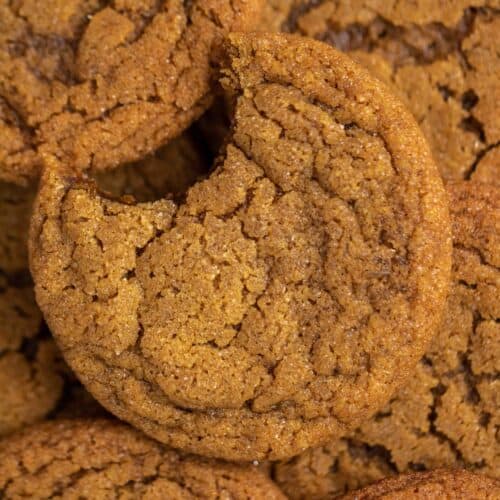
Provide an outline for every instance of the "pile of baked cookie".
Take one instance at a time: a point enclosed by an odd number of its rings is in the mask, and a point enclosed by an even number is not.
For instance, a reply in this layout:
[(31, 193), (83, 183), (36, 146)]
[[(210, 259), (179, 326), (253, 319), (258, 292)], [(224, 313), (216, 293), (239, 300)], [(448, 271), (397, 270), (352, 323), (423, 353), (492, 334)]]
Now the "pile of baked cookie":
[(500, 45), (500, 3), (496, 0), (0, 0), (0, 498), (224, 498), (251, 499), (500, 498)]

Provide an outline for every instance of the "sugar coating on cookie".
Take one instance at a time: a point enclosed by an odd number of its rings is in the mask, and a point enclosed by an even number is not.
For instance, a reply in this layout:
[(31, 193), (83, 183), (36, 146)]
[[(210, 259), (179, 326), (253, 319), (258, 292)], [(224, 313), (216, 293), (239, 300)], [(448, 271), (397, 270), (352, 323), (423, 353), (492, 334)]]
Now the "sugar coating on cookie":
[(443, 467), (466, 467), (500, 480), (500, 452), (498, 429), (500, 424), (499, 395), (500, 310), (498, 299), (500, 294), (500, 190), (496, 187), (475, 183), (462, 182), (448, 184), (454, 243), (452, 287), (442, 325), (430, 348), (415, 371), (413, 376), (384, 409), (348, 438), (332, 442), (276, 467), (276, 478), (290, 498), (326, 498), (363, 486), (381, 478), (398, 473)]
[(0, 179), (21, 182), (38, 174), (43, 155), (54, 156), (77, 167), (104, 169), (141, 158), (176, 136), (204, 111), (210, 102), (214, 60), (221, 38), (229, 32), (250, 29), (258, 21), (263, 0), (196, 0), (187, 2), (180, 0), (115, 0), (102, 2), (95, 0), (25, 0), (14, 2), (2, 0), (0, 4)]
[(498, 2), (486, 0), (460, 0), (445, 2), (430, 0), (409, 1), (381, 0), (323, 0), (312, 2), (297, 0), (283, 29), (322, 40), (350, 54), (363, 52), (365, 56), (362, 61), (379, 78), (395, 87), (405, 103), (414, 115), (429, 143), (444, 180), (457, 180), (469, 178), (483, 155), (500, 142), (500, 119), (495, 111), (500, 100), (500, 89), (497, 83), (500, 76), (500, 59), (497, 48), (497, 34), (500, 28), (500, 13)]
[(184, 202), (162, 200), (146, 204), (123, 204), (103, 197), (90, 185), (67, 171), (49, 168), (43, 178), (32, 223), (31, 254), (38, 302), (69, 363), (92, 394), (110, 411), (167, 444), (196, 453), (230, 459), (284, 458), (355, 427), (383, 405), (414, 369), (434, 333), (447, 293), (451, 260), (447, 199), (438, 173), (422, 135), (408, 112), (366, 71), (327, 45), (289, 35), (232, 35), (228, 43), (223, 85), (237, 100), (233, 128), (225, 153), (210, 177), (189, 189)]
[(42, 315), (35, 301), (33, 286), (28, 267), (27, 244), (29, 222), (34, 195), (34, 189), (0, 183), (0, 385), (2, 392), (0, 399), (0, 436), (7, 435), (27, 425), (53, 414), (64, 413), (73, 416), (104, 414), (99, 405), (86, 392), (70, 372), (42, 320)]
[(500, 482), (482, 475), (476, 474), (463, 470), (438, 470), (404, 475), (394, 478), (386, 479), (360, 490), (341, 497), (344, 500), (373, 500), (377, 499), (406, 500), (422, 500), (442, 498), (475, 498), (483, 500), (496, 499), (500, 496)]
[(257, 499), (284, 500), (284, 496), (268, 477), (252, 466), (242, 466), (181, 455), (147, 438), (142, 434), (116, 420), (62, 420), (36, 425), (25, 431), (0, 442), (0, 497), (5, 498), (118, 498), (122, 499), (143, 498), (166, 498), (174, 500), (231, 498), (236, 500)]

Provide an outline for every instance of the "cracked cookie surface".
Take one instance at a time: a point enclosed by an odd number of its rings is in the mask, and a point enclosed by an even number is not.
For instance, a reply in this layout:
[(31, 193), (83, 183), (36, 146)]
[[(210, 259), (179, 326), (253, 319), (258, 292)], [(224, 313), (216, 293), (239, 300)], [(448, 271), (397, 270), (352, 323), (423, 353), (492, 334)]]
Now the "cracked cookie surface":
[(110, 411), (167, 444), (196, 453), (230, 459), (264, 459), (290, 456), (331, 436), (341, 436), (382, 406), (413, 370), (434, 333), (447, 293), (451, 256), (447, 202), (439, 175), (418, 127), (403, 106), (361, 67), (325, 44), (285, 35), (232, 35), (228, 43), (223, 85), (236, 99), (233, 129), (224, 154), (209, 178), (191, 187), (182, 203), (169, 200), (129, 205), (105, 198), (93, 186), (69, 172), (49, 167), (43, 177), (32, 222), (31, 261), (39, 304), (68, 361), (92, 394)]
[[(313, 2), (298, 1), (283, 29), (319, 39), (347, 52), (367, 67), (379, 78), (393, 87), (414, 115), (429, 143), (444, 180), (469, 179), (484, 156), (500, 144), (500, 120), (495, 110), (500, 99), (498, 81), (500, 77), (500, 56), (497, 49), (497, 34), (500, 28), (500, 10), (498, 2), (483, 0), (461, 0), (446, 2), (436, 2), (432, 0), (407, 1), (383, 0), (321, 0)], [(496, 163), (496, 177), (500, 176), (500, 165)]]
[(0, 179), (22, 183), (38, 174), (43, 156), (54, 156), (79, 168), (104, 169), (140, 159), (177, 135), (202, 113), (210, 103), (213, 62), (221, 38), (229, 32), (249, 29), (259, 16), (263, 2), (259, 0), (142, 0), (133, 2), (129, 0), (22, 0), (14, 2), (2, 0), (0, 4)]
[(285, 498), (269, 478), (251, 466), (242, 466), (181, 455), (151, 440), (128, 426), (113, 420), (61, 420), (34, 426), (0, 443), (0, 496), (7, 499), (28, 498), (104, 498), (108, 499), (165, 498), (175, 500), (232, 498), (236, 500), (259, 499), (281, 500)]
[(7, 435), (31, 423), (60, 412), (74, 416), (102, 413), (98, 405), (83, 389), (70, 372), (43, 321), (41, 312), (35, 302), (33, 286), (28, 267), (27, 244), (29, 220), (34, 196), (34, 189), (0, 183), (0, 380), (1, 393), (0, 402), (0, 436)]
[(475, 498), (485, 500), (494, 500), (500, 496), (500, 482), (482, 475), (471, 473), (464, 470), (435, 470), (437, 471), (415, 473), (383, 480), (375, 484), (342, 497), (343, 500), (371, 500), (380, 499), (403, 500), (422, 500), (444, 498), (456, 499), (463, 498)]
[(0, 399), (0, 437), (43, 417), (56, 407), (63, 391), (63, 380), (57, 368), (57, 350), (50, 338), (42, 329), (42, 315), (35, 302), (34, 292), (28, 268), (27, 247), (27, 235), (32, 204), (34, 196), (34, 191), (0, 183), (0, 385), (2, 392)]
[(308, 452), (290, 462), (276, 466), (276, 478), (290, 498), (324, 499), (357, 488), (386, 476), (403, 472), (442, 467), (466, 467), (500, 480), (500, 444), (498, 433), (500, 422), (500, 367), (499, 363), (500, 341), (500, 312), (498, 298), (500, 294), (500, 192), (498, 188), (478, 183), (461, 182), (448, 184), (454, 244), (452, 286), (444, 319), (438, 334), (407, 385), (374, 417), (348, 438)]

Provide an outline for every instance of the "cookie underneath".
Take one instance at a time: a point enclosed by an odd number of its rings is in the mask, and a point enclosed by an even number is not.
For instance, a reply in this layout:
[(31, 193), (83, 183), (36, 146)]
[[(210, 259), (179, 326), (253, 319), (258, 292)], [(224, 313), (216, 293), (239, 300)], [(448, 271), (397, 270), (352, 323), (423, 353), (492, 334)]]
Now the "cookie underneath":
[(54, 157), (79, 169), (107, 169), (142, 158), (178, 135), (203, 113), (211, 102), (214, 80), (213, 68), (222, 38), (230, 32), (251, 29), (260, 17), (263, 0), (196, 0), (187, 2), (180, 0), (142, 1), (48, 0), (11, 2), (2, 0), (0, 4), (0, 179), (23, 184), (39, 174), (43, 157)]
[(220, 498), (282, 500), (286, 499), (269, 478), (252, 466), (242, 466), (182, 455), (150, 440), (131, 428), (116, 421), (106, 420), (62, 420), (37, 425), (0, 442), (0, 496), (7, 499), (28, 498), (36, 499), (49, 498), (166, 498), (174, 500), (197, 499), (215, 500)]
[[(500, 20), (499, 4), (488, 0), (462, 0), (453, 2), (377, 0), (320, 0), (313, 2), (297, 0), (286, 21), (282, 26), (285, 30), (322, 40), (350, 54), (371, 70), (373, 74), (394, 88), (414, 115), (429, 143), (444, 180), (470, 179), (484, 155), (498, 146), (500, 139), (500, 118), (495, 111), (500, 98), (498, 79), (500, 72), (500, 58), (496, 49)], [(500, 177), (500, 166), (496, 163), (496, 177)]]

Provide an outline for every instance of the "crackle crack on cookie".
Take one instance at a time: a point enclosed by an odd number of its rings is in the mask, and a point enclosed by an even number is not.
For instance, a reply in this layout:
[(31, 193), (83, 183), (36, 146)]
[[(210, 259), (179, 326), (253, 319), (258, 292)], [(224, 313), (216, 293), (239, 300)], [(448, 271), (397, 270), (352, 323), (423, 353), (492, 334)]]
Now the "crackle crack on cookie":
[(31, 205), (34, 197), (32, 190), (23, 189), (0, 183), (0, 349), (0, 382), (3, 393), (0, 402), (0, 435), (5, 435), (25, 425), (43, 417), (55, 407), (62, 391), (62, 380), (55, 366), (56, 349), (43, 332), (41, 313), (35, 303), (33, 287), (28, 269), (26, 244)]
[(329, 498), (397, 473), (448, 467), (464, 467), (499, 479), (500, 443), (498, 439), (500, 366), (498, 362), (499, 318), (498, 298), (500, 289), (500, 192), (496, 186), (477, 183), (460, 182), (448, 184), (454, 245), (452, 284), (446, 312), (440, 329), (409, 383), (401, 389), (385, 408), (364, 424), (351, 437), (305, 453), (292, 461), (278, 465), (274, 472), (276, 479), (291, 498)]
[[(174, 0), (131, 2), (127, 0), (102, 1), (92, 0), (25, 0), (13, 3), (3, 0), (0, 4), (0, 130), (0, 179), (23, 182), (38, 174), (43, 156), (54, 156), (79, 168), (107, 169), (129, 161), (138, 160), (178, 135), (207, 108), (210, 103), (214, 60), (222, 37), (230, 31), (243, 31), (252, 27), (261, 11), (263, 1), (238, 0), (186, 2)], [(14, 111), (18, 118), (13, 120), (11, 116)]]
[(0, 496), (7, 498), (72, 498), (76, 496), (88, 498), (138, 498), (207, 499), (231, 498), (244, 500), (249, 498), (280, 500), (284, 499), (283, 495), (270, 479), (255, 467), (232, 464), (183, 455), (154, 442), (128, 426), (112, 420), (59, 420), (49, 423), (39, 424), (2, 442), (0, 448)]
[[(437, 3), (384, 2), (360, 0), (354, 9), (352, 3), (339, 0), (325, 0), (309, 6), (299, 0), (297, 9), (292, 11), (286, 29), (322, 40), (348, 53), (386, 83), (402, 98), (419, 123), (431, 147), (444, 180), (468, 179), (481, 157), (497, 143), (500, 137), (498, 119), (493, 110), (499, 98), (497, 84), (500, 72), (500, 58), (495, 48), (495, 34), (499, 29), (500, 11), (494, 2), (472, 0), (447, 4)], [(497, 164), (494, 171), (497, 177), (499, 172)]]
[(443, 470), (402, 475), (396, 478), (386, 479), (364, 488), (341, 497), (344, 500), (372, 500), (388, 498), (395, 500), (422, 500), (430, 498), (480, 498), (486, 500), (493, 500), (500, 495), (500, 482), (479, 474), (475, 474), (464, 470)]
[(90, 182), (75, 178), (73, 172), (49, 165), (43, 177), (32, 226), (31, 254), (38, 301), (69, 362), (98, 400), (117, 415), (162, 441), (197, 453), (239, 460), (289, 456), (332, 435), (340, 435), (378, 409), (409, 374), (432, 337), (446, 294), (451, 251), (445, 193), (429, 152), (412, 118), (379, 82), (345, 56), (319, 42), (281, 35), (233, 35), (228, 42), (222, 84), (237, 102), (232, 131), (225, 150), (211, 175), (190, 188), (185, 199), (126, 204), (102, 196)]
[[(73, 415), (99, 414), (98, 406), (83, 390), (65, 364), (46, 326), (43, 322), (41, 313), (35, 302), (33, 286), (28, 267), (27, 246), (28, 227), (32, 204), (35, 195), (34, 190), (0, 183), (0, 226), (2, 230), (0, 238), (0, 382), (3, 392), (0, 401), (0, 436), (7, 435), (27, 425), (44, 418), (49, 418), (62, 412)], [(77, 405), (71, 404), (77, 391), (80, 399)]]

